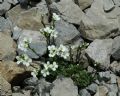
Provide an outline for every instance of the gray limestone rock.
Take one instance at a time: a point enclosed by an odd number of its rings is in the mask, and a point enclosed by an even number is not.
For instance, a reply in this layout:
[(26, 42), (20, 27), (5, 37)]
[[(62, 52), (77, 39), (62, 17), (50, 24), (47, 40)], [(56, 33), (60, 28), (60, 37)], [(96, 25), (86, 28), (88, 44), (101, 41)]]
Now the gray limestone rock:
[(51, 89), (50, 94), (52, 96), (78, 96), (78, 90), (77, 86), (75, 86), (72, 80), (73, 79), (67, 78), (62, 78), (55, 80), (53, 83), (54, 87)]

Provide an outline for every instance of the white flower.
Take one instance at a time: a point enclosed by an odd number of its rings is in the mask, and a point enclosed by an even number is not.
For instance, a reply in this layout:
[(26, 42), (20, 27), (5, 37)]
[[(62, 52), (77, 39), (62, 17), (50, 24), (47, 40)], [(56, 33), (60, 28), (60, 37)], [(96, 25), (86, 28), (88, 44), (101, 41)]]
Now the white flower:
[(37, 78), (38, 72), (38, 71), (34, 69), (31, 73), (31, 75), (35, 78)]
[(58, 49), (58, 50), (63, 52), (68, 50), (66, 46), (65, 48), (65, 46), (61, 44), (59, 48)]
[(57, 53), (57, 48), (53, 45), (49, 46), (48, 47), (49, 53), (49, 57), (54, 57)]
[(19, 49), (23, 51), (27, 51), (28, 46), (22, 42), (19, 42), (18, 46), (18, 50)]
[(74, 45), (72, 46), (71, 47), (72, 51), (73, 50), (79, 47), (77, 46), (79, 45)]
[(17, 62), (17, 64), (19, 64), (23, 62), (23, 58), (19, 57), (21, 56), (16, 56)]
[(52, 16), (55, 21), (61, 20), (60, 19), (59, 15), (55, 14), (57, 13), (53, 13), (53, 16)]
[(89, 43), (86, 43), (86, 46), (89, 46)]
[(51, 34), (51, 38), (52, 37), (56, 38), (58, 33), (56, 30), (53, 30)]
[(97, 66), (96, 62), (94, 65), (95, 66)]
[(51, 34), (52, 30), (50, 27), (47, 27), (42, 30), (45, 32)]
[(49, 63), (51, 62), (47, 61), (47, 64), (44, 64), (44, 67), (47, 71), (49, 69), (51, 64)]
[(54, 29), (52, 28), (54, 27), (45, 27), (47, 28), (40, 29), (40, 32), (45, 35), (48, 34), (52, 37), (56, 38), (57, 37), (57, 33), (59, 33)]
[(69, 52), (68, 48), (61, 44), (59, 48), (58, 47), (57, 55), (64, 58), (65, 59), (67, 59), (68, 55), (69, 57)]
[(32, 38), (28, 38), (26, 37), (22, 40), (26, 43), (31, 43), (32, 42)]
[(43, 76), (44, 77), (48, 76), (50, 74), (48, 70), (44, 69), (40, 71), (42, 72), (41, 73)]
[(18, 44), (18, 49), (25, 51), (27, 51), (28, 48), (30, 43), (32, 42), (32, 38), (29, 38), (25, 37), (24, 39), (23, 37), (23, 41), (22, 39)]
[(53, 71), (57, 71), (55, 70), (59, 67), (58, 66), (56, 62), (52, 62), (54, 63), (50, 65), (50, 67)]
[(67, 52), (62, 52), (61, 55), (61, 57), (64, 57), (62, 58), (67, 59), (68, 56), (69, 58), (69, 53)]
[(24, 54), (20, 56), (16, 56), (17, 62), (17, 64), (22, 64), (26, 66), (29, 66), (32, 61), (31, 57), (30, 59), (26, 54)]

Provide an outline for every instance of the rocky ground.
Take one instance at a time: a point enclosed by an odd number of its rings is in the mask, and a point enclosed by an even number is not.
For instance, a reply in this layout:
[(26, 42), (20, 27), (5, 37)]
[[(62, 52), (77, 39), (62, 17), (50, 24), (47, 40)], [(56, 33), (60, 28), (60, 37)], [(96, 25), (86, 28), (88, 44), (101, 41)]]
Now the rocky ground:
[[(0, 96), (120, 96), (120, 48), (120, 0), (51, 0), (51, 2), (43, 0), (34, 7), (30, 7), (27, 9), (22, 9), (19, 4), (18, 0), (0, 0)], [(46, 53), (47, 48), (46, 45), (47, 45), (46, 40), (42, 34), (40, 34), (39, 30), (44, 27), (44, 24), (49, 25), (49, 20), (50, 12), (54, 12), (60, 15), (62, 19), (56, 23), (56, 29), (59, 33), (56, 39), (56, 43), (57, 45), (70, 43), (72, 45), (81, 44), (82, 41), (84, 41), (91, 44), (84, 50), (86, 59), (85, 67), (88, 72), (96, 72), (98, 75), (100, 77), (91, 84), (83, 89), (79, 89), (73, 82), (71, 78), (59, 77), (53, 83), (48, 82), (43, 78), (39, 80), (34, 78), (30, 75), (30, 71), (32, 71), (34, 67), (39, 67), (37, 63), (41, 61), (37, 60)], [(30, 47), (36, 51), (28, 50), (27, 53), (33, 60), (34, 62), (32, 63), (33, 67), (29, 67), (25, 68), (17, 65), (15, 59), (16, 55), (24, 53), (20, 50), (17, 47), (18, 42), (22, 40), (26, 36), (32, 38), (33, 40)], [(98, 63), (99, 67), (97, 70), (95, 67)], [(92, 67), (91, 64), (98, 62)], [(86, 62), (90, 60), (91, 62)]]

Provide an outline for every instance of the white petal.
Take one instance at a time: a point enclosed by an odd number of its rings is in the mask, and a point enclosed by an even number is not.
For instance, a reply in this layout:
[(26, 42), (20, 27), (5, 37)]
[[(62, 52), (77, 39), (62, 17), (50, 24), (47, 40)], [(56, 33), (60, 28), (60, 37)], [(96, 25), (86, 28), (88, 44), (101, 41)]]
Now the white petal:
[(20, 64), (22, 62), (18, 61), (17, 60), (17, 64)]

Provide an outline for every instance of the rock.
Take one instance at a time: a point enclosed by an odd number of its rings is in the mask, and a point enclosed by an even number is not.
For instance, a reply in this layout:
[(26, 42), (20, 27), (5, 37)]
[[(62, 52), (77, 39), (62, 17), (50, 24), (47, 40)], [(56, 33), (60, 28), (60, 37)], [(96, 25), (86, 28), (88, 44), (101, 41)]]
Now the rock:
[(0, 0), (0, 3), (2, 3), (2, 0)]
[(120, 90), (120, 77), (117, 77), (117, 78), (118, 90)]
[(118, 6), (120, 6), (120, 0), (113, 0), (114, 4)]
[(107, 96), (108, 91), (107, 87), (103, 86), (99, 86), (99, 87), (96, 94), (93, 96)]
[(84, 10), (90, 6), (91, 6), (91, 5), (93, 1), (94, 0), (74, 0), (76, 4), (78, 4), (82, 10)]
[(99, 80), (95, 80), (95, 83), (98, 85), (100, 85), (100, 81)]
[(11, 24), (10, 20), (3, 18), (5, 17), (0, 17), (0, 32), (4, 32), (9, 31), (11, 32), (12, 22)]
[[(0, 62), (0, 73), (7, 81), (12, 83), (17, 82), (19, 83), (29, 76), (30, 76), (30, 72), (35, 68), (29, 66), (29, 67), (26, 68), (26, 69), (23, 67), (18, 66), (15, 62), (11, 61), (2, 61), (4, 62)], [(35, 63), (34, 66), (37, 66)]]
[(1, 32), (0, 33), (0, 60), (14, 60), (16, 54), (15, 50), (16, 52), (15, 45), (13, 39), (9, 36), (4, 34)]
[(120, 76), (120, 64), (116, 61), (114, 61), (111, 65), (110, 63), (110, 67), (113, 72), (119, 74)]
[(49, 93), (51, 87), (51, 83), (45, 81), (45, 79), (40, 79), (38, 82), (38, 83), (35, 90), (36, 90), (36, 92), (34, 96), (50, 96)]
[(42, 28), (43, 28), (43, 24), (41, 23), (42, 15), (38, 9), (37, 8), (33, 8), (29, 10), (24, 12), (25, 13), (21, 13), (16, 21), (16, 25), (22, 29), (31, 30), (39, 31), (41, 27)]
[(84, 14), (80, 8), (71, 0), (61, 0), (61, 1), (57, 3), (53, 2), (51, 6), (50, 6), (52, 11), (54, 12), (58, 11), (57, 12), (61, 14), (61, 18), (62, 18), (66, 21), (71, 23), (79, 25), (83, 16), (84, 16)]
[[(117, 96), (117, 94), (114, 92), (109, 92), (107, 96)], [(119, 96), (120, 95), (118, 95), (118, 96)]]
[(104, 4), (103, 7), (104, 5), (104, 10), (107, 12), (113, 10), (111, 9), (115, 8), (115, 6), (112, 0), (104, 0)]
[(3, 32), (11, 36), (11, 32), (12, 30), (11, 31), (12, 23), (10, 21), (10, 20), (3, 18), (5, 17), (0, 17), (0, 32)]
[(26, 96), (24, 94), (20, 93), (12, 93), (12, 96)]
[[(48, 2), (44, 0), (40, 0), (42, 1), (40, 2), (35, 6), (42, 12), (40, 13), (48, 13), (48, 10), (46, 2)], [(49, 1), (50, 1), (51, 0), (49, 0)]]
[(105, 81), (111, 80), (110, 79), (110, 71), (105, 71), (107, 72), (99, 72), (99, 74), (100, 78), (104, 80)]
[(118, 88), (117, 84), (106, 84), (104, 85), (108, 88), (109, 92), (112, 92), (117, 93), (118, 92)]
[[(30, 47), (31, 49), (27, 50), (29, 51), (26, 51), (26, 53), (29, 57), (30, 55), (30, 58), (39, 58), (39, 56), (41, 56), (45, 54), (47, 50), (47, 46), (46, 39), (44, 36), (45, 35), (43, 35), (38, 31), (24, 30), (23, 29), (22, 33), (19, 38), (18, 43), (22, 40), (23, 40), (24, 37), (31, 38), (32, 38), (32, 42), (30, 43)], [(20, 54), (23, 54), (24, 52), (20, 50), (18, 50), (19, 55)], [(31, 50), (32, 48), (34, 51), (36, 52), (34, 52)]]
[(9, 10), (11, 6), (10, 2), (9, 4), (6, 0), (0, 4), (0, 15), (6, 14), (4, 13)]
[(20, 94), (20, 92), (16, 93), (12, 93), (12, 96), (30, 96), (31, 94), (30, 95), (30, 90), (26, 91), (22, 91)]
[(110, 80), (111, 85), (112, 84), (116, 84), (117, 80), (117, 79), (116, 75), (112, 74), (110, 74), (111, 79)]
[(6, 17), (10, 19), (14, 24), (15, 25), (22, 29), (30, 30), (39, 31), (41, 27), (42, 29), (43, 27), (43, 25), (41, 21), (42, 21), (42, 14), (45, 21), (46, 20), (45, 24), (48, 20), (48, 17), (46, 15), (48, 11), (47, 12), (43, 10), (46, 8), (42, 9), (44, 6), (42, 8), (36, 7), (30, 9), (26, 11), (20, 8), (20, 6), (16, 6), (16, 8), (11, 9), (6, 15)]
[(93, 67), (89, 66), (88, 65), (87, 71), (90, 73), (96, 72), (96, 71)]
[(98, 85), (94, 83), (90, 85), (86, 88), (90, 93), (95, 94), (97, 91)]
[(72, 44), (77, 41), (80, 42), (83, 40), (81, 39), (79, 31), (71, 24), (68, 23), (63, 20), (61, 20), (55, 23), (55, 25), (57, 27), (55, 27), (58, 33), (58, 37), (56, 39), (56, 43), (57, 45), (64, 44), (68, 44), (72, 43)]
[(53, 96), (78, 96), (78, 88), (74, 85), (73, 81), (69, 78), (62, 78), (55, 80), (53, 83), (54, 86), (50, 92), (50, 95)]
[(116, 36), (118, 37), (114, 38), (114, 42), (113, 47), (112, 57), (116, 60), (120, 60), (120, 42), (119, 44), (120, 40), (120, 36)]
[(18, 0), (7, 0), (8, 3), (15, 5), (18, 3)]
[[(94, 1), (91, 6), (92, 7), (88, 9), (86, 13), (86, 16), (83, 17), (81, 21), (80, 28), (79, 26), (79, 31), (80, 31), (82, 36), (87, 39), (92, 40), (102, 38), (110, 37), (112, 33), (113, 35), (114, 33), (114, 37), (115, 36), (119, 34), (119, 22), (117, 17), (120, 13), (117, 9), (115, 12), (113, 11), (110, 13), (105, 13), (103, 9), (103, 4), (104, 4), (103, 0), (94, 0)], [(114, 14), (114, 18), (113, 16)], [(115, 19), (112, 19), (113, 18)]]
[(120, 96), (120, 92), (119, 91), (118, 96)]
[(22, 29), (17, 26), (16, 26), (13, 28), (12, 37), (14, 40), (18, 40), (20, 36), (22, 33)]
[(30, 86), (34, 86), (37, 85), (38, 78), (30, 77), (32, 78), (28, 78), (24, 81), (25, 83), (26, 84)]
[(26, 11), (26, 10), (21, 8), (20, 5), (16, 5), (16, 6), (11, 9), (12, 10), (7, 11), (5, 17), (6, 15), (6, 19), (7, 17), (10, 21), (11, 20), (12, 23), (16, 22), (18, 18), (18, 16), (22, 13)]
[(1, 74), (0, 77), (0, 95), (3, 96), (11, 96), (12, 92), (11, 90), (11, 86), (2, 76)]
[(79, 96), (91, 96), (89, 92), (85, 89), (81, 89), (83, 90), (80, 90), (79, 94), (81, 95)]
[(111, 39), (107, 39), (99, 40), (101, 39), (97, 39), (95, 40), (90, 44), (86, 50), (86, 52), (89, 58), (91, 59), (96, 63), (98, 63), (101, 68), (108, 68), (110, 63), (110, 58), (112, 50), (113, 40)]

